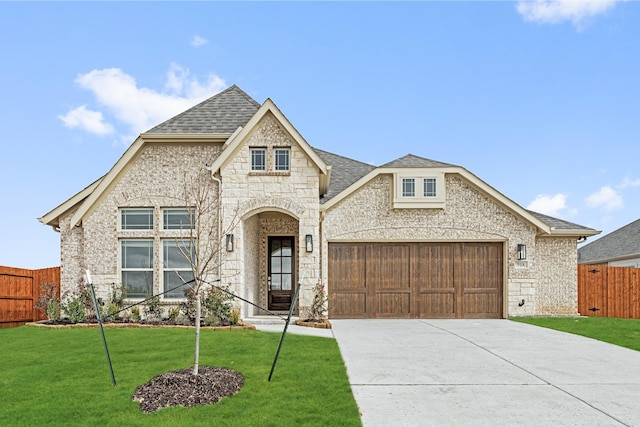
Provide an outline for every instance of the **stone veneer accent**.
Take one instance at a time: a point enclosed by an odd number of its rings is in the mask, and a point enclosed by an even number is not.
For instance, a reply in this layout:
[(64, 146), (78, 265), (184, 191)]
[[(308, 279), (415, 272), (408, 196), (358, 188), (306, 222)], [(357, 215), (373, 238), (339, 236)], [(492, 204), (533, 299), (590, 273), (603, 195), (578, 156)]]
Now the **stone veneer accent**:
[[(221, 253), (220, 282), (247, 300), (266, 306), (267, 238), (271, 235), (290, 235), (296, 238), (297, 280), (304, 274), (299, 303), (300, 316), (304, 318), (313, 298), (312, 287), (320, 281), (327, 282), (327, 260), (321, 256), (331, 241), (495, 241), (504, 243), (505, 251), (504, 316), (556, 314), (577, 314), (576, 240), (572, 238), (537, 237), (535, 228), (489, 198), (457, 174), (446, 174), (446, 207), (442, 209), (391, 209), (393, 175), (379, 175), (324, 213), (320, 236), (319, 171), (301, 148), (269, 113), (248, 138), (221, 168), (221, 240), (227, 232), (235, 235), (235, 251)], [(73, 290), (89, 268), (100, 297), (108, 298), (111, 283), (119, 283), (120, 238), (149, 238), (155, 241), (154, 292), (161, 290), (160, 246), (163, 238), (176, 238), (181, 232), (161, 229), (161, 209), (167, 207), (185, 207), (182, 183), (222, 153), (222, 144), (147, 143), (132, 163), (121, 175), (80, 227), (70, 227), (71, 212), (61, 219), (61, 270), (62, 292)], [(274, 147), (291, 147), (290, 172), (250, 172), (250, 147), (267, 147), (267, 166), (270, 171)], [(123, 207), (154, 208), (154, 231), (119, 230), (119, 209)], [(525, 262), (516, 261), (516, 246), (519, 242), (527, 245), (528, 258)], [(314, 251), (307, 254), (302, 241), (307, 233), (313, 235)], [(239, 303), (242, 317), (261, 314), (259, 310)], [(211, 191), (218, 193), (218, 183), (212, 178)]]
[[(306, 252), (298, 237), (311, 233), (317, 243), (319, 234), (319, 171), (308, 157), (304, 151), (271, 114), (267, 114), (245, 142), (221, 169), (223, 205), (222, 210), (223, 229), (233, 233), (236, 239), (236, 251), (228, 254), (227, 261), (223, 264), (222, 279), (234, 289), (244, 289), (249, 295), (256, 296), (261, 303), (266, 305), (266, 236), (279, 234), (296, 236), (297, 250), (297, 280), (304, 276), (298, 303), (301, 314), (308, 309), (312, 300), (312, 288), (319, 279), (319, 248), (310, 253)], [(273, 172), (273, 149), (290, 146), (290, 172)], [(251, 172), (250, 151), (254, 146), (267, 148), (267, 172)], [(254, 253), (259, 248), (258, 263), (248, 260), (248, 252)], [(253, 310), (241, 315), (261, 314)], [(253, 218), (259, 214), (258, 224)], [(279, 213), (276, 217), (266, 213)]]
[[(391, 209), (393, 175), (379, 175), (325, 213), (322, 238), (323, 254), (327, 251), (328, 241), (504, 241), (507, 252), (505, 256), (505, 317), (512, 315), (537, 315), (575, 312), (577, 305), (572, 296), (577, 288), (575, 239), (559, 238), (536, 238), (536, 227), (526, 223), (509, 211), (496, 203), (458, 175), (446, 174), (446, 205), (444, 209)], [(527, 260), (523, 262), (516, 261), (516, 246), (520, 243), (527, 244)], [(326, 283), (328, 263), (324, 258), (322, 268), (322, 278)], [(517, 306), (525, 298), (525, 306)]]
[[(65, 217), (61, 226), (62, 258), (61, 281), (62, 291), (75, 289), (78, 281), (84, 278), (86, 269), (90, 269), (98, 297), (109, 298), (111, 284), (122, 283), (119, 275), (120, 255), (120, 239), (154, 239), (154, 293), (160, 292), (162, 271), (161, 266), (161, 251), (162, 239), (174, 239), (181, 236), (181, 230), (162, 230), (162, 208), (185, 207), (185, 182), (189, 182), (219, 155), (221, 144), (166, 144), (148, 143), (141, 151), (133, 164), (123, 172), (113, 187), (103, 198), (80, 227), (70, 228), (70, 214)], [(154, 208), (154, 230), (120, 230), (119, 208)], [(217, 183), (211, 179), (211, 194), (217, 194)]]

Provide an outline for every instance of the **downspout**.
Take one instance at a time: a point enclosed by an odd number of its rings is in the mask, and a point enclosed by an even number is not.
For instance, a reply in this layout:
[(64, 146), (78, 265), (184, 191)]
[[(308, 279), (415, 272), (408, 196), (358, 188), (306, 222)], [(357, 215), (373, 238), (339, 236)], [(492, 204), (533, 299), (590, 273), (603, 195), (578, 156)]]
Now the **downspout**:
[(211, 177), (214, 181), (218, 183), (218, 231), (217, 235), (219, 240), (220, 247), (219, 245), (218, 256), (219, 259), (218, 262), (219, 275), (221, 279), (222, 265), (222, 239), (221, 235), (222, 229), (222, 200), (221, 196), (222, 190), (222, 184), (221, 179), (215, 176), (213, 171), (211, 167)]

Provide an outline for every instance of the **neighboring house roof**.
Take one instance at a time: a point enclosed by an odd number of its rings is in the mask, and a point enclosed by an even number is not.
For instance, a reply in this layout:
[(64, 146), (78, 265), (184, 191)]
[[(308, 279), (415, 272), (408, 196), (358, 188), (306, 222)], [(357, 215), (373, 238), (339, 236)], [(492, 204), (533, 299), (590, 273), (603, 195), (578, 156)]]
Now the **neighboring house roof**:
[(260, 104), (235, 85), (233, 85), (227, 89), (174, 117), (150, 129), (146, 134), (200, 134), (204, 133), (213, 134), (231, 134), (239, 127), (244, 126), (260, 108)]
[(578, 260), (579, 264), (598, 263), (623, 259), (640, 257), (640, 218), (590, 243), (583, 246), (578, 249)]

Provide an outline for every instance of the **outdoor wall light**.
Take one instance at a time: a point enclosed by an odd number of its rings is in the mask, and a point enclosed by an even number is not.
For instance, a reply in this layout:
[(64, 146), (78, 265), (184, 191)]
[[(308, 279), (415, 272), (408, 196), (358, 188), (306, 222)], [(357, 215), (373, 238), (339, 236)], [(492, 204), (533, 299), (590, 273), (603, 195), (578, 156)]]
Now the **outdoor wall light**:
[(229, 252), (233, 252), (234, 250), (234, 235), (232, 234), (227, 234), (226, 237), (226, 251)]
[(313, 252), (313, 239), (311, 234), (307, 234), (305, 237), (306, 252), (309, 252), (307, 253)]
[(517, 260), (526, 260), (526, 245), (524, 244), (518, 244), (517, 247)]

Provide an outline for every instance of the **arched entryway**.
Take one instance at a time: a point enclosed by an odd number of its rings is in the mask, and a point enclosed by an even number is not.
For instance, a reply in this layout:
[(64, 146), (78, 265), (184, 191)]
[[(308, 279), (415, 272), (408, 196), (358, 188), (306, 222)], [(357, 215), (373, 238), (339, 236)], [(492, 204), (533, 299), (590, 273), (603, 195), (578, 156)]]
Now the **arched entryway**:
[[(244, 270), (244, 285), (247, 297), (251, 301), (274, 312), (287, 313), (293, 301), (298, 276), (299, 254), (299, 220), (283, 211), (265, 210), (253, 214), (243, 219), (243, 228), (244, 254), (243, 258)], [(265, 315), (265, 312), (255, 307), (249, 307), (247, 316)]]

